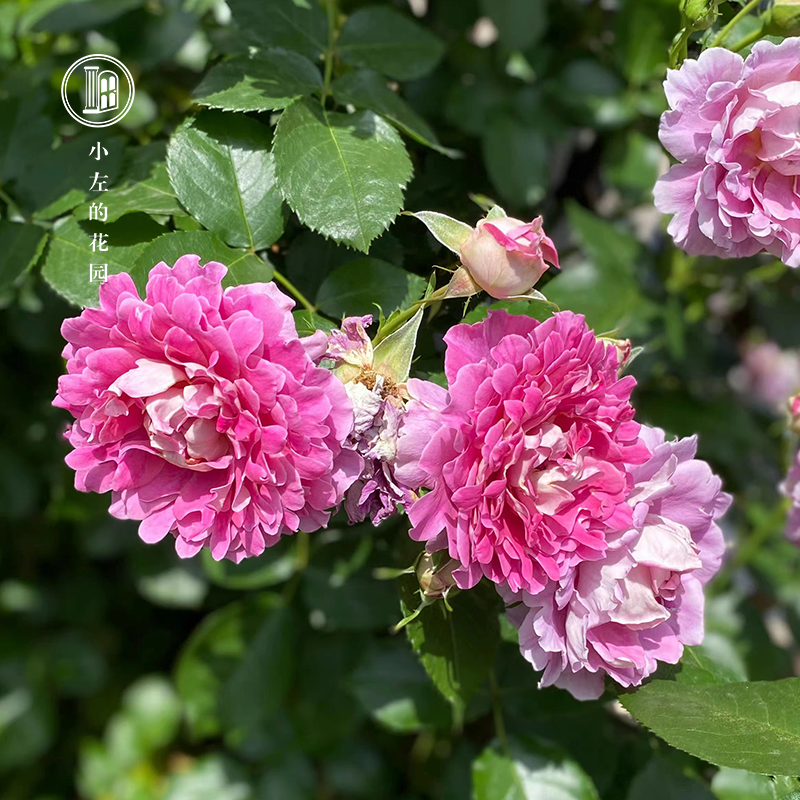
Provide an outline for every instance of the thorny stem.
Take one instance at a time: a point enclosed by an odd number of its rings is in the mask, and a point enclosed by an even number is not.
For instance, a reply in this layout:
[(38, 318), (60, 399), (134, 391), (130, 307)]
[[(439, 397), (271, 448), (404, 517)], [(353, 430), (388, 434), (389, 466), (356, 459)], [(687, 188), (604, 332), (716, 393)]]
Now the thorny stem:
[[(710, 45), (712, 47), (716, 47), (721, 45), (735, 26), (753, 10), (759, 6), (762, 0), (751, 0), (731, 19), (729, 23), (722, 28)], [(742, 47), (746, 46), (745, 43)], [(738, 52), (736, 49), (734, 52)]]
[(314, 313), (318, 310), (284, 275), (277, 270), (273, 269), (273, 276), (275, 280), (286, 288), (298, 301), (304, 308), (313, 313)]

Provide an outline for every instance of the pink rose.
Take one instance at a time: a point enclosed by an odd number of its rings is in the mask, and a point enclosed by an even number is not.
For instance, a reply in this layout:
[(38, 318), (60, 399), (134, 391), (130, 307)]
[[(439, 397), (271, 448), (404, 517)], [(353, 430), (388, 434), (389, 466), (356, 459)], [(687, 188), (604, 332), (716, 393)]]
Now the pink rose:
[(655, 186), (655, 202), (660, 211), (674, 215), (668, 229), (678, 246), (691, 254), (725, 257), (748, 257), (765, 250), (792, 267), (800, 266), (800, 192), (798, 185), (800, 170), (800, 38), (790, 38), (777, 45), (765, 41), (757, 42), (746, 59), (723, 48), (709, 48), (696, 60), (687, 60), (679, 70), (670, 70), (665, 86), (670, 108), (661, 119), (660, 138), (665, 147), (680, 161)]
[(543, 233), (541, 216), (528, 223), (509, 217), (500, 217), (491, 219), (482, 219), (460, 249), (461, 259), (473, 279), (482, 289), (495, 298), (502, 299), (525, 294), (537, 283), (550, 264), (558, 268), (558, 256), (552, 241)]
[(112, 492), (111, 514), (117, 518), (140, 520), (139, 535), (148, 544), (173, 534), (179, 556), (189, 557), (206, 545), (215, 559), (238, 560), (260, 554), (284, 534), (316, 530), (327, 525), (330, 508), (341, 502), (345, 492), (361, 472), (362, 458), (342, 446), (353, 428), (353, 410), (342, 382), (313, 363), (325, 353), (327, 338), (323, 333), (300, 341), (291, 312), (294, 303), (270, 282), (221, 289), (227, 267), (212, 261), (201, 267), (197, 255), (184, 255), (171, 268), (160, 262), (150, 272), (145, 299), (141, 299), (128, 274), (113, 275), (100, 289), (100, 306), (62, 323), (68, 372), (60, 379), (55, 405), (68, 410), (76, 420), (66, 433), (73, 450), (65, 460), (76, 471), (75, 484), (80, 491)]
[(651, 455), (647, 462), (628, 469), (633, 485), (627, 501), (633, 512), (630, 526), (611, 535), (603, 559), (583, 562), (561, 580), (552, 582), (538, 595), (500, 590), (509, 607), (507, 617), (519, 630), (520, 651), (542, 675), (541, 686), (557, 685), (568, 690), (579, 699), (596, 699), (602, 695), (606, 674), (624, 686), (638, 685), (662, 663), (678, 663), (686, 645), (699, 645), (704, 637), (704, 586), (719, 569), (724, 551), (724, 540), (717, 521), (729, 506), (732, 498), (721, 491), (721, 482), (705, 462), (695, 459), (696, 438), (667, 442), (662, 430), (642, 427), (641, 436)]
[(616, 348), (596, 338), (582, 317), (565, 310), (542, 322), (497, 310), (481, 323), (454, 326), (446, 335), (445, 369), (450, 390), (413, 378), (407, 385), (412, 399), (401, 424), (396, 471), (397, 480), (413, 489), (430, 488), (410, 509), (411, 538), (426, 542), (428, 552), (446, 549), (459, 564), (452, 574), (459, 588), (470, 589), (484, 576), (495, 583), (536, 594), (551, 582), (563, 579), (578, 563), (603, 559), (611, 536), (631, 526), (632, 510), (625, 500), (633, 486), (625, 465), (646, 461), (650, 453), (641, 441), (629, 399), (635, 382), (632, 377), (619, 378)]

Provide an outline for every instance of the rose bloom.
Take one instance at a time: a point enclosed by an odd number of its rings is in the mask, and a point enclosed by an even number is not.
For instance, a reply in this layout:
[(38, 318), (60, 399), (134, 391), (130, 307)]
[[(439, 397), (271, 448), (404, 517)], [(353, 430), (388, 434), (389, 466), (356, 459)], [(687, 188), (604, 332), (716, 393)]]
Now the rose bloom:
[(139, 535), (148, 544), (173, 534), (179, 556), (189, 557), (206, 545), (215, 559), (238, 560), (261, 553), (285, 534), (319, 529), (328, 523), (329, 513), (361, 471), (361, 458), (342, 446), (353, 426), (353, 410), (342, 383), (329, 372), (312, 363), (326, 350), (325, 334), (298, 340), (292, 314), (293, 301), (268, 282), (221, 289), (227, 267), (212, 261), (201, 267), (197, 255), (184, 255), (171, 268), (161, 262), (151, 270), (144, 300), (126, 273), (111, 276), (100, 288), (100, 306), (62, 323), (68, 374), (61, 377), (54, 405), (67, 409), (76, 420), (66, 433), (73, 450), (65, 460), (76, 471), (75, 484), (80, 491), (112, 492), (111, 514), (117, 518), (140, 520)]
[(373, 347), (366, 330), (372, 323), (372, 317), (368, 315), (363, 317), (348, 317), (343, 320), (341, 328), (330, 333), (325, 357), (335, 363), (334, 373), (345, 382), (345, 388), (353, 406), (355, 419), (353, 428), (344, 445), (362, 456), (364, 469), (345, 494), (344, 507), (351, 524), (363, 522), (368, 516), (375, 526), (397, 513), (399, 507), (408, 508), (412, 501), (410, 490), (398, 485), (394, 473), (400, 421), (405, 409), (405, 387), (390, 380), (375, 370)]
[(541, 686), (555, 685), (567, 689), (580, 700), (600, 698), (606, 674), (624, 686), (637, 685), (656, 670), (659, 661), (674, 664), (680, 660), (685, 645), (699, 645), (704, 638), (704, 585), (718, 571), (724, 551), (723, 535), (716, 522), (732, 501), (721, 489), (721, 483), (705, 462), (695, 459), (696, 438), (666, 442), (663, 431), (642, 427), (641, 438), (652, 454), (647, 462), (630, 468), (634, 486), (627, 499), (633, 513), (630, 528), (611, 534), (603, 559), (583, 562), (561, 580), (552, 582), (537, 595), (500, 590), (509, 607), (507, 617), (519, 630), (520, 651), (536, 670), (542, 670)]
[(525, 294), (537, 283), (550, 264), (559, 268), (558, 255), (552, 241), (543, 233), (541, 216), (528, 223), (507, 217), (480, 220), (472, 233), (460, 248), (461, 261), (476, 284), (493, 297), (501, 299)]
[(746, 342), (741, 346), (741, 362), (729, 372), (729, 382), (733, 388), (764, 408), (775, 413), (784, 412), (790, 398), (800, 390), (800, 353), (796, 350), (782, 350), (774, 341)]
[(413, 489), (430, 488), (410, 509), (412, 539), (426, 542), (429, 553), (444, 548), (461, 564), (452, 574), (460, 588), (471, 588), (482, 576), (517, 591), (539, 592), (548, 582), (561, 580), (579, 563), (603, 558), (611, 534), (631, 526), (632, 510), (625, 501), (632, 486), (625, 465), (643, 462), (650, 454), (641, 442), (629, 398), (635, 382), (632, 377), (619, 378), (617, 348), (596, 338), (581, 316), (562, 311), (542, 323), (525, 316), (513, 316), (504, 312), (492, 312), (484, 322), (455, 326), (446, 335), (445, 369), (450, 392), (429, 382), (410, 380), (407, 388), (413, 399), (402, 422), (396, 474), (399, 480)]
[(709, 48), (696, 60), (687, 60), (679, 70), (671, 70), (664, 85), (671, 109), (662, 116), (660, 135), (662, 143), (679, 161), (655, 186), (656, 205), (662, 212), (673, 215), (668, 229), (678, 246), (691, 254), (741, 258), (766, 251), (792, 267), (800, 266), (800, 193), (797, 186), (800, 173), (800, 38), (791, 38), (778, 45), (765, 41), (757, 42), (746, 59), (723, 48)]

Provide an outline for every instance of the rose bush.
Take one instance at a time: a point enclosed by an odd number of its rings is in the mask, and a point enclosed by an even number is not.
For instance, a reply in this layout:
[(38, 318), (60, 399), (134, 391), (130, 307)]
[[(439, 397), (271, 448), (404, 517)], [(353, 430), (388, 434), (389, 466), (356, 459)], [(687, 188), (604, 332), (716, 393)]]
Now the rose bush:
[[(0, 778), (3, 800), (218, 797), (266, 800), (424, 800), (536, 798), (558, 787), (565, 800), (751, 795), (782, 799), (800, 790), (800, 754), (794, 742), (800, 551), (791, 540), (797, 528), (795, 355), (800, 337), (796, 275), (796, 70), (790, 4), (696, 0), (602, 3), (306, 0), (176, 0), (162, 3), (38, 1), (0, 5), (0, 459)], [(84, 128), (63, 108), (86, 109), (80, 59), (113, 52), (136, 80), (134, 99), (121, 72), (118, 101), (131, 109), (110, 127)]]

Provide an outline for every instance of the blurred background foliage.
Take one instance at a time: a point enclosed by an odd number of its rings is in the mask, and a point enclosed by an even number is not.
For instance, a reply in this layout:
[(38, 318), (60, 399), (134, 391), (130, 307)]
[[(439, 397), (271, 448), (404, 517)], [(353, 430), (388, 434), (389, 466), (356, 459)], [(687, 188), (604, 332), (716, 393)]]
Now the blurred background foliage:
[[(99, 138), (112, 154), (104, 164), (116, 193), (103, 199), (123, 216), (107, 223), (118, 263), (127, 270), (162, 258), (157, 236), (184, 231), (185, 250), (213, 245), (223, 261), (233, 240), (211, 241), (203, 211), (178, 200), (164, 168), (165, 143), (198, 108), (193, 101), (209, 67), (254, 43), (285, 44), (270, 22), (285, 2), (265, 0), (24, 0), (0, 3), (0, 346), (3, 390), (0, 396), (0, 790), (1, 800), (205, 800), (444, 800), (557, 797), (567, 800), (756, 800), (783, 797), (795, 784), (714, 767), (670, 749), (629, 720), (609, 693), (602, 702), (581, 704), (559, 689), (536, 690), (537, 676), (519, 656), (513, 633), (502, 625), (492, 682), (482, 682), (458, 721), (402, 637), (388, 631), (402, 616), (396, 581), (378, 580), (381, 568), (407, 567), (417, 553), (401, 521), (349, 528), (338, 517), (327, 532), (281, 542), (259, 559), (239, 564), (178, 560), (169, 541), (150, 547), (137, 540), (136, 525), (109, 518), (107, 497), (78, 494), (63, 463), (65, 415), (50, 405), (62, 367), (59, 325), (78, 311), (50, 287), (85, 268), (86, 212), (89, 147)], [(800, 555), (781, 538), (787, 508), (776, 492), (790, 455), (781, 400), (765, 400), (742, 354), (763, 341), (790, 350), (800, 345), (797, 278), (769, 257), (730, 262), (691, 258), (673, 248), (652, 205), (652, 185), (668, 163), (656, 137), (668, 51), (681, 20), (674, 0), (398, 0), (378, 4), (419, 23), (430, 36), (424, 69), (395, 66), (406, 136), (413, 171), (403, 208), (437, 210), (474, 224), (492, 200), (522, 219), (541, 214), (562, 255), (563, 270), (537, 287), (562, 307), (584, 313), (598, 332), (614, 331), (646, 349), (633, 364), (639, 417), (676, 435), (699, 433), (701, 451), (738, 499), (723, 524), (733, 552), (710, 590), (707, 639), (685, 677), (701, 683), (704, 663), (741, 679), (774, 679), (795, 674), (800, 632)], [(364, 254), (308, 230), (278, 199), (267, 259), (332, 321), (381, 306), (387, 314), (421, 291), (434, 265), (451, 268), (453, 259), (416, 220), (401, 216)], [(120, 57), (136, 77), (136, 104), (111, 133), (80, 130), (60, 105), (59, 86), (72, 61), (98, 51)], [(433, 309), (421, 333), (415, 375), (441, 372), (442, 334), (466, 313), (478, 320), (487, 307), (455, 303)], [(191, 160), (193, 130), (210, 130), (218, 111), (182, 134)], [(270, 277), (267, 260), (247, 262), (251, 281)], [(268, 109), (247, 114), (268, 129), (275, 115)], [(366, 3), (342, 0), (340, 14), (352, 15)], [(518, 304), (517, 313), (537, 313), (537, 307)], [(504, 728), (507, 747), (491, 743)]]

